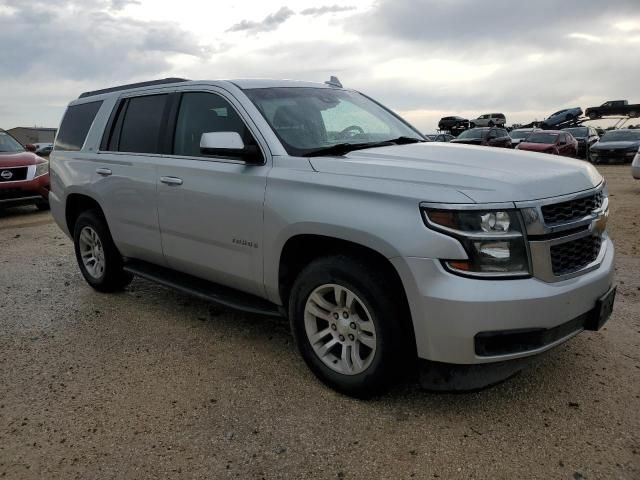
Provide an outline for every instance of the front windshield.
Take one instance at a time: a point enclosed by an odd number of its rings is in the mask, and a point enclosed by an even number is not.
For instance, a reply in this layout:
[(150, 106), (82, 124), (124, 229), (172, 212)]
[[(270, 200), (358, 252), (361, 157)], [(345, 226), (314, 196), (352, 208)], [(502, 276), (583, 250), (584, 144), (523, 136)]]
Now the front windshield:
[(601, 139), (600, 142), (621, 141), (640, 141), (640, 130), (636, 131), (627, 130), (622, 132), (621, 130), (615, 131), (616, 130), (607, 132)]
[(558, 137), (558, 134), (554, 134), (539, 132), (541, 133), (532, 133), (526, 140), (527, 143), (552, 144), (555, 143)]
[(576, 127), (574, 128), (569, 128), (563, 130), (567, 132), (568, 132), (577, 138), (581, 137), (585, 137), (588, 136), (588, 128), (586, 127)]
[(520, 139), (525, 138), (532, 133), (530, 130), (515, 130), (511, 132), (510, 133), (510, 137), (513, 139)]
[(0, 132), (0, 153), (16, 153), (23, 152), (24, 148), (15, 139), (5, 132)]
[(379, 142), (405, 137), (424, 141), (424, 137), (384, 108), (363, 95), (356, 92), (329, 88), (302, 87), (251, 88), (244, 91), (260, 111), (280, 140), (290, 155), (302, 156), (317, 150), (331, 147), (340, 144), (357, 144)]
[(475, 129), (471, 129), (463, 131), (457, 138), (460, 139), (481, 139), (485, 137), (486, 135), (487, 130), (477, 128)]

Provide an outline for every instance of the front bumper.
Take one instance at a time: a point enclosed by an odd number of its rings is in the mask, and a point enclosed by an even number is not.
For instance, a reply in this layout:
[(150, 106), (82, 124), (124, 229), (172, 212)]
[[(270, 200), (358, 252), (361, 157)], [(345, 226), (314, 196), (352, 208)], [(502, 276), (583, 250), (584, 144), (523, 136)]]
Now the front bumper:
[(50, 183), (49, 174), (45, 174), (30, 180), (7, 182), (0, 183), (0, 207), (8, 207), (24, 205), (47, 201), (49, 194)]
[(476, 351), (476, 335), (484, 332), (505, 331), (517, 329), (554, 329), (593, 310), (598, 299), (610, 289), (614, 278), (614, 248), (612, 242), (607, 238), (604, 245), (606, 250), (599, 268), (579, 276), (550, 284), (536, 278), (510, 280), (481, 280), (461, 277), (448, 272), (442, 266), (439, 260), (413, 257), (398, 257), (391, 260), (403, 280), (412, 315), (418, 355), (421, 359), (445, 363), (469, 365), (496, 362), (521, 358), (541, 353), (569, 339), (584, 328), (580, 325), (567, 331), (559, 338), (536, 348), (500, 355), (489, 355)]

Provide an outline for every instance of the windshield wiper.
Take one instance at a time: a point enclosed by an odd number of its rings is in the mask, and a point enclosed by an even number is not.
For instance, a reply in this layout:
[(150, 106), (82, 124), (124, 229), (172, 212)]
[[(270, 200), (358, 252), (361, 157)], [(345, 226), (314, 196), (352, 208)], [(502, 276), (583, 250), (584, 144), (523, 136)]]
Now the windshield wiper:
[(426, 141), (416, 138), (402, 136), (396, 138), (378, 142), (354, 143), (340, 143), (331, 146), (310, 151), (303, 154), (304, 157), (323, 156), (328, 156), (335, 155), (340, 156), (353, 151), (362, 149), (405, 144), (422, 142)]

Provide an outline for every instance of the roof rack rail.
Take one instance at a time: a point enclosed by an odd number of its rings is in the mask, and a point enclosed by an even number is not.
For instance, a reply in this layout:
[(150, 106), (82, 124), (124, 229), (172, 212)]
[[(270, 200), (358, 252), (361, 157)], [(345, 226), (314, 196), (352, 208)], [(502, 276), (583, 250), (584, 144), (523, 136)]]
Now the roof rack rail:
[(155, 80), (122, 85), (114, 87), (92, 91), (85, 92), (81, 94), (78, 98), (84, 98), (98, 95), (108, 93), (124, 90), (149, 86), (166, 84), (184, 82), (190, 80), (182, 78), (165, 78), (163, 79)]

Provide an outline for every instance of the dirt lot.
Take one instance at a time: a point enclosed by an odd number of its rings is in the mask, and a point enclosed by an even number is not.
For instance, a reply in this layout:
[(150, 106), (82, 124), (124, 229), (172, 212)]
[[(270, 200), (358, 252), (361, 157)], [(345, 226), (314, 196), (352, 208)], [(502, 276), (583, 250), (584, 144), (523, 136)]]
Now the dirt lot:
[(602, 167), (610, 188), (612, 208), (611, 233), (616, 242), (619, 295), (614, 315), (603, 332), (584, 333), (544, 357), (535, 367), (496, 387), (478, 393), (454, 395), (426, 393), (411, 385), (400, 386), (384, 397), (363, 403), (334, 393), (317, 382), (294, 351), (285, 322), (232, 313), (211, 317), (207, 304), (138, 279), (122, 294), (108, 296), (96, 293), (85, 284), (75, 264), (71, 243), (46, 214), (25, 207), (0, 214), (0, 478), (81, 478), (446, 478), (639, 479), (640, 467), (640, 181), (632, 181), (628, 167)]

